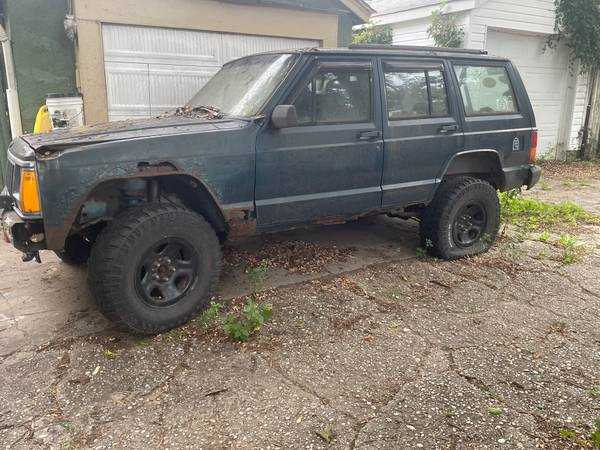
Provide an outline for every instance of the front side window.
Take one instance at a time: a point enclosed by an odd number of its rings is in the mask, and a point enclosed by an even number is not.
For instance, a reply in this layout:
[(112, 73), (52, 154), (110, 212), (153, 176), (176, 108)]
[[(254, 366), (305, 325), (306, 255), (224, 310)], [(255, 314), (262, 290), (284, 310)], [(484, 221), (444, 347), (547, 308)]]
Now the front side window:
[(476, 116), (502, 114), (510, 114), (518, 112), (514, 91), (507, 71), (505, 67), (493, 66), (484, 67), (480, 66), (466, 66), (456, 65), (455, 70), (467, 116)]
[(300, 125), (358, 123), (370, 121), (372, 116), (372, 73), (370, 69), (341, 68), (337, 69), (323, 69), (304, 86), (294, 103)]
[(443, 117), (448, 115), (448, 101), (443, 73), (439, 70), (416, 70), (411, 69), (397, 70), (389, 68), (385, 73), (385, 84), (388, 115), (389, 120), (411, 119), (435, 117)]

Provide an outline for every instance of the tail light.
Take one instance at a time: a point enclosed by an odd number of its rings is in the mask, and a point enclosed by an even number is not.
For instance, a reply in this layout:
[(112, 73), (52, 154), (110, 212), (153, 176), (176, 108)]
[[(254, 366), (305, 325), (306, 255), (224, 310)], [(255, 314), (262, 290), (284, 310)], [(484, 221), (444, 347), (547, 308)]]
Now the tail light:
[(531, 146), (529, 152), (529, 163), (531, 164), (535, 163), (537, 157), (538, 145), (538, 132), (537, 130), (533, 130), (531, 134)]

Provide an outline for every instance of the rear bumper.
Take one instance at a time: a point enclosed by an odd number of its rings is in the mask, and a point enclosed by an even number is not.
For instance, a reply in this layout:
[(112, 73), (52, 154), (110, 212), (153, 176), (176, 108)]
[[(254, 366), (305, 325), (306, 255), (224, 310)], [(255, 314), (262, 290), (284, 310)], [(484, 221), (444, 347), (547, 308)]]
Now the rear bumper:
[(505, 190), (519, 189), (527, 185), (527, 189), (531, 189), (539, 182), (542, 172), (540, 167), (535, 165), (530, 165), (526, 166), (523, 166), (516, 168), (505, 170)]
[(539, 181), (541, 177), (542, 171), (540, 167), (539, 166), (531, 165), (528, 170), (528, 177), (526, 185), (528, 189), (532, 189)]

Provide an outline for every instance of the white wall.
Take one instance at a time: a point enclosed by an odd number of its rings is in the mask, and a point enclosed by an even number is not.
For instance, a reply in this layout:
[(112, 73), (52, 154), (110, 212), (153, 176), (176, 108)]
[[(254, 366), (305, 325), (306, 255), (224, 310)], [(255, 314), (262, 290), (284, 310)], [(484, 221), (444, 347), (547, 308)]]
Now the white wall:
[(405, 45), (428, 46), (434, 45), (433, 40), (428, 35), (427, 30), (429, 23), (429, 19), (420, 19), (415, 21), (392, 24), (393, 32), (393, 45)]
[[(460, 17), (459, 22), (465, 27), (465, 47), (477, 49), (486, 49), (487, 34), (489, 28), (508, 31), (527, 33), (542, 36), (548, 36), (554, 33), (555, 6), (553, 0), (482, 0), (474, 4), (475, 8), (457, 13)], [(408, 10), (394, 13), (386, 11), (383, 15), (374, 17), (378, 23), (390, 23), (393, 29), (393, 43), (397, 45), (410, 45), (431, 46), (435, 44), (428, 35), (427, 31), (430, 21), (429, 13), (424, 17), (417, 18), (419, 9)], [(579, 135), (585, 119), (588, 90), (588, 77), (584, 75), (572, 76), (565, 100), (573, 105), (572, 115), (566, 113), (565, 120), (571, 120), (570, 127), (563, 136), (566, 140), (570, 149), (575, 149), (579, 143)], [(455, 0), (451, 2), (451, 7), (464, 7), (466, 0)], [(421, 7), (427, 2), (421, 1), (416, 3)], [(392, 21), (401, 19), (406, 17), (405, 21)], [(436, 6), (428, 6), (430, 10)]]
[[(430, 24), (430, 17), (426, 17), (416, 20), (392, 24), (393, 32), (393, 45), (400, 45), (435, 46), (434, 40), (430, 37), (427, 31)], [(467, 43), (469, 28), (470, 30), (469, 23), (472, 15), (468, 11), (466, 12), (457, 13), (458, 22), (464, 29), (466, 34), (465, 39)]]
[(480, 6), (471, 11), (471, 23), (468, 46), (477, 49), (485, 49), (487, 28), (495, 28), (549, 35), (554, 32), (554, 19), (555, 13), (554, 0), (488, 0), (482, 2)]

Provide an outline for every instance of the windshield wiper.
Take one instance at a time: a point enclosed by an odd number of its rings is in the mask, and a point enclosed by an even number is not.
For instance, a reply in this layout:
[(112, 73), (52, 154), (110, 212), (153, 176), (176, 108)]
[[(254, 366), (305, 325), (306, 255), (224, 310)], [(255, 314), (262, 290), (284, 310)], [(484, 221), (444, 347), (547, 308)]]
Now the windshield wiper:
[(221, 112), (219, 108), (212, 106), (196, 106), (186, 105), (176, 109), (174, 115), (180, 117), (192, 118), (211, 119), (221, 119), (226, 115)]

